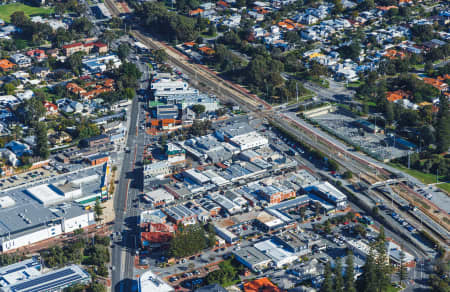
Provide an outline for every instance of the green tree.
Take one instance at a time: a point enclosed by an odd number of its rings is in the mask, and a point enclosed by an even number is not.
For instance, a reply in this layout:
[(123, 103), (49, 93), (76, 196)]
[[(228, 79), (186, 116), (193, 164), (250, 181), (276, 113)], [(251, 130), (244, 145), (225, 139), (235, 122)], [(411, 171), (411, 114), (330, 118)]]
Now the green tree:
[(121, 43), (118, 48), (118, 55), (121, 60), (125, 60), (128, 55), (129, 55), (130, 51), (130, 46), (126, 43)]
[(377, 274), (376, 276), (375, 258), (373, 250), (372, 249), (366, 259), (366, 261), (362, 269), (363, 270), (361, 276), (358, 278), (357, 283), (357, 291), (364, 292), (377, 292), (378, 290), (376, 286), (377, 278), (376, 280)]
[(75, 75), (80, 75), (82, 71), (82, 61), (84, 54), (83, 52), (77, 52), (68, 57), (68, 61), (69, 69), (71, 69)]
[(390, 124), (394, 121), (394, 112), (393, 103), (391, 102), (386, 102), (385, 105), (385, 113), (386, 121), (389, 125)]
[(157, 49), (159, 50), (155, 50), (153, 54), (154, 54), (155, 61), (159, 63), (163, 63), (167, 61), (168, 56), (165, 50), (163, 49)]
[(36, 145), (35, 150), (35, 154), (44, 159), (47, 159), (49, 156), (48, 140), (47, 133), (47, 127), (45, 123), (43, 122), (38, 122), (35, 127)]
[(10, 15), (11, 22), (14, 26), (21, 27), (22, 27), (29, 22), (29, 18), (27, 17), (23, 11), (17, 11), (15, 12)]
[(344, 278), (344, 291), (349, 292), (356, 292), (355, 285), (354, 261), (354, 259), (353, 252), (349, 251), (347, 255), (346, 262), (346, 266)]
[(336, 262), (336, 264), (334, 272), (335, 276), (334, 285), (335, 288), (334, 289), (335, 292), (342, 292), (347, 291), (343, 288), (345, 288), (345, 285), (343, 276), (342, 271), (343, 273), (341, 257), (340, 259), (339, 257)]
[(192, 110), (198, 115), (204, 112), (205, 112), (205, 106), (201, 104), (196, 104), (192, 106)]
[(20, 104), (16, 110), (16, 115), (24, 124), (28, 126), (32, 126), (44, 116), (46, 112), (46, 110), (40, 98), (33, 98), (27, 100)]
[(95, 214), (95, 219), (96, 221), (100, 221), (102, 219), (101, 217), (103, 214), (103, 209), (101, 205), (99, 197), (98, 199), (97, 197), (94, 208)]
[(13, 83), (10, 82), (10, 83), (5, 84), (3, 87), (3, 88), (5, 91), (7, 95), (13, 95), (16, 89), (16, 88)]
[(329, 262), (328, 262), (325, 267), (324, 276), (324, 280), (320, 289), (320, 292), (333, 292), (333, 278), (331, 266)]
[(436, 131), (437, 137), (437, 151), (440, 153), (447, 152), (450, 146), (450, 111), (448, 99), (443, 94), (440, 99), (440, 104), (437, 121), (437, 126)]

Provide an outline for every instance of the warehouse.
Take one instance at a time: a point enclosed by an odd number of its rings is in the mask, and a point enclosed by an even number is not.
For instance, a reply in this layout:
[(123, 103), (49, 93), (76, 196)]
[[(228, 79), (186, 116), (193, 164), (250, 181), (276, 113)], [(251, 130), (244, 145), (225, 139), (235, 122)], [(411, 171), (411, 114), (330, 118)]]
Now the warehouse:
[(243, 151), (254, 148), (263, 146), (268, 145), (268, 139), (260, 134), (254, 131), (249, 133), (248, 133), (231, 138), (230, 141), (233, 145), (237, 146), (241, 151)]

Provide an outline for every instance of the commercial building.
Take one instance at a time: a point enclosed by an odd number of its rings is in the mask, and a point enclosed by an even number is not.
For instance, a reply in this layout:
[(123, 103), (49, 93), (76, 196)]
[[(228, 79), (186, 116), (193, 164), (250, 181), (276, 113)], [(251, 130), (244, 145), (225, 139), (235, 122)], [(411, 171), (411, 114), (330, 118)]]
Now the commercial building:
[(260, 196), (271, 204), (276, 204), (281, 202), (295, 197), (296, 193), (293, 189), (287, 188), (280, 184), (272, 184), (274, 185), (261, 186), (258, 191)]
[(206, 184), (206, 183), (210, 181), (209, 177), (208, 177), (204, 175), (200, 172), (194, 169), (189, 169), (183, 172), (183, 176), (187, 179), (192, 181), (200, 185)]
[(249, 133), (248, 133), (230, 138), (230, 143), (231, 143), (236, 146), (242, 151), (243, 151), (254, 148), (263, 146), (268, 145), (268, 139), (262, 135), (254, 131)]
[(196, 223), (197, 215), (197, 214), (190, 209), (185, 206), (181, 204), (180, 205), (174, 206), (167, 208), (163, 209), (163, 212), (167, 215), (169, 220), (178, 225), (179, 224), (181, 223), (185, 225), (194, 224)]
[(334, 205), (338, 209), (345, 209), (347, 206), (347, 197), (340, 191), (328, 182), (321, 182), (321, 183), (307, 187), (305, 190), (319, 197)]
[(156, 108), (155, 118), (158, 120), (177, 120), (179, 115), (179, 110), (177, 106), (175, 105), (158, 105)]
[(52, 291), (61, 291), (65, 288), (81, 283), (82, 284), (88, 284), (91, 280), (89, 273), (77, 265), (71, 265), (66, 267), (43, 274), (36, 277), (25, 279), (14, 284), (9, 286), (0, 288), (0, 291), (5, 292), (17, 292)]
[(56, 237), (63, 234), (68, 233), (80, 228), (85, 228), (95, 224), (94, 212), (85, 208), (85, 204), (91, 204), (93, 200), (101, 195), (102, 186), (105, 180), (101, 178), (107, 174), (106, 168), (102, 165), (45, 179), (45, 183), (29, 187), (25, 186), (7, 189), (0, 192), (0, 247), (3, 252), (13, 250)]
[(184, 164), (186, 161), (186, 157), (185, 150), (176, 145), (172, 143), (168, 143), (165, 148), (167, 159), (167, 160), (171, 166), (176, 165)]
[(271, 259), (273, 263), (277, 268), (281, 268), (282, 266), (290, 264), (298, 259), (298, 255), (288, 250), (283, 246), (278, 245), (276, 241), (270, 239), (268, 240), (262, 241), (255, 244), (254, 247), (263, 253)]
[(41, 274), (41, 265), (40, 261), (38, 257), (32, 257), (32, 258), (6, 266), (0, 267), (0, 289), (13, 285), (21, 281), (37, 277)]
[(86, 146), (87, 147), (96, 147), (101, 146), (110, 142), (110, 138), (108, 135), (102, 134), (97, 136), (96, 136), (82, 140), (82, 145)]
[(230, 214), (232, 215), (242, 210), (241, 207), (230, 200), (226, 197), (218, 193), (214, 193), (209, 195), (210, 198), (219, 205)]
[(95, 154), (87, 157), (87, 160), (90, 164), (92, 166), (103, 164), (103, 163), (108, 162), (109, 158), (109, 155), (105, 154)]
[(162, 188), (158, 188), (158, 189), (152, 191), (145, 194), (143, 198), (145, 200), (150, 203), (152, 207), (159, 207), (173, 202), (175, 200), (174, 199), (173, 195), (169, 193), (169, 192)]
[(165, 282), (158, 276), (155, 274), (150, 270), (149, 270), (145, 272), (139, 277), (138, 286), (138, 291), (141, 292), (171, 292), (176, 291), (172, 287)]
[(261, 270), (269, 266), (272, 260), (267, 256), (253, 246), (249, 246), (233, 251), (233, 253), (238, 261), (248, 268), (254, 271)]
[(164, 176), (171, 174), (171, 171), (170, 166), (168, 161), (161, 161), (153, 163), (144, 165), (143, 169), (144, 179), (144, 185), (146, 181), (146, 180)]
[(141, 237), (140, 243), (143, 248), (153, 248), (168, 245), (170, 241), (173, 237), (177, 229), (176, 225), (161, 223), (148, 223), (140, 225), (140, 239)]
[(159, 101), (163, 101), (167, 104), (177, 105), (179, 109), (183, 110), (194, 105), (203, 105), (205, 108), (205, 112), (211, 112), (215, 111), (219, 108), (219, 104), (216, 99), (204, 94), (195, 93), (193, 94), (176, 94), (167, 96), (163, 98), (159, 98)]

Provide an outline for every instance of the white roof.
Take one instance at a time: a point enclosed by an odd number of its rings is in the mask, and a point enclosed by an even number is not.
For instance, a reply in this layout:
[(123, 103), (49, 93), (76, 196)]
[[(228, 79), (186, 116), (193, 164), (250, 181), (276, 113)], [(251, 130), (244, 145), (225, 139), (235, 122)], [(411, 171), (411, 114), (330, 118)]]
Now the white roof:
[(169, 192), (162, 188), (159, 188), (146, 194), (147, 197), (156, 202), (163, 201), (173, 201), (174, 198), (172, 194), (169, 193)]
[(50, 188), (50, 185), (46, 184), (42, 184), (34, 187), (28, 188), (26, 191), (33, 197), (37, 200), (44, 205), (56, 204), (64, 201), (65, 197), (61, 195), (60, 195)]
[(11, 197), (7, 196), (3, 196), (5, 197), (0, 197), (0, 208), (7, 208), (15, 205), (15, 202)]
[(149, 270), (142, 274), (139, 279), (139, 292), (170, 292), (174, 291), (174, 289), (151, 271)]

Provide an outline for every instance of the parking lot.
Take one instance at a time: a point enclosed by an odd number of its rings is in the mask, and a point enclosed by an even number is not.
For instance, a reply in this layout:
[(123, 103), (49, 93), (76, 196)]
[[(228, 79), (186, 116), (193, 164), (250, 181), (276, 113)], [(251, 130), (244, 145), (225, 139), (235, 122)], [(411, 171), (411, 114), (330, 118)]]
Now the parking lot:
[(27, 172), (22, 173), (12, 176), (0, 179), (0, 188), (5, 189), (22, 185), (26, 183), (30, 183), (44, 179), (56, 176), (58, 173), (55, 168), (47, 167), (45, 168), (41, 168), (37, 169)]

